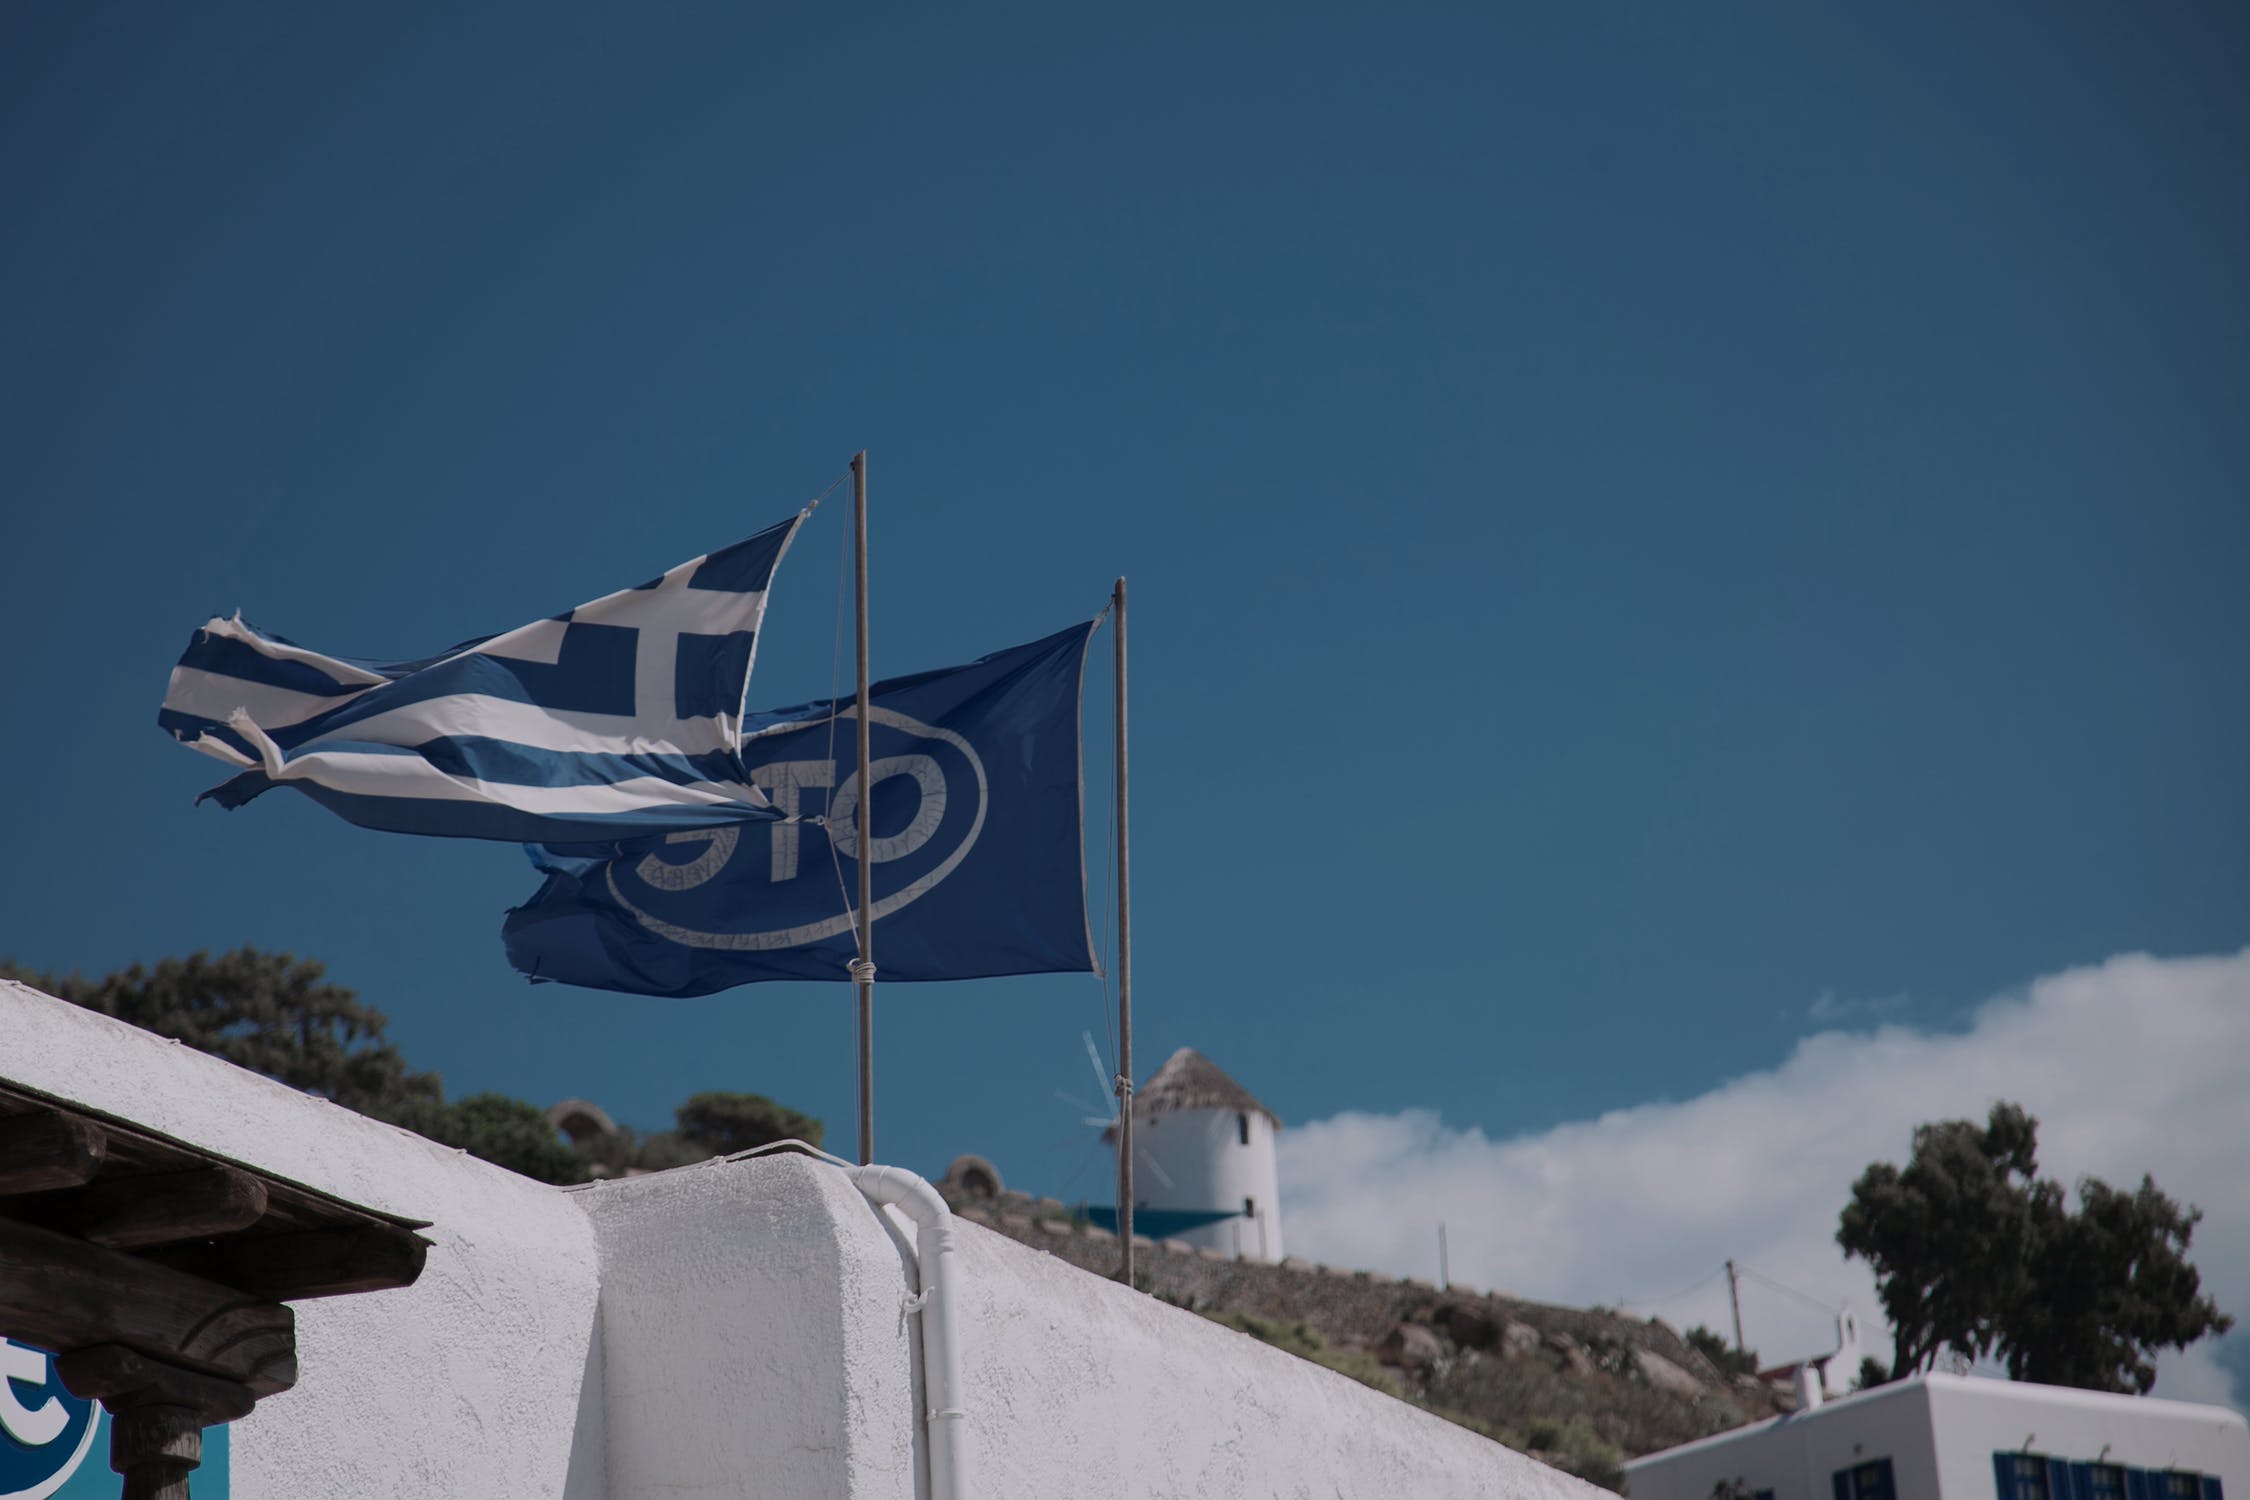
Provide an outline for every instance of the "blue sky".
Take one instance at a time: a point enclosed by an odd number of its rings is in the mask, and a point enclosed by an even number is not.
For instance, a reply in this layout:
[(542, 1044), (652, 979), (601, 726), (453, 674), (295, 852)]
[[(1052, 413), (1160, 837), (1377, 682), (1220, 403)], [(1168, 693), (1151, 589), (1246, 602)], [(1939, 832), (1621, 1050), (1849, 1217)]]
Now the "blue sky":
[[(1994, 994), (2119, 953), (2220, 954), (2250, 944), (2250, 538), (2249, 17), (2222, 7), (1414, 7), (1094, 10), (646, 7), (13, 7), (0, 16), (1, 576), (20, 644), (0, 661), (0, 772), (15, 789), (0, 950), (36, 967), (89, 970), (243, 942), (315, 956), (391, 1015), (393, 1040), (459, 1092), (590, 1097), (650, 1128), (698, 1088), (752, 1088), (821, 1115), (850, 1149), (849, 989), (779, 984), (681, 1003), (523, 986), (501, 960), (498, 917), (535, 883), (515, 849), (367, 834), (283, 794), (232, 815), (189, 805), (216, 770), (154, 729), (166, 670), (198, 622), (228, 610), (335, 653), (407, 656), (565, 608), (775, 521), (871, 451), (877, 674), (960, 662), (1092, 614), (1120, 572), (1133, 584), (1136, 995), (1143, 1063), (1195, 1044), (1292, 1121), (1422, 1109), (1494, 1139), (1717, 1088), (1855, 1013), (1945, 1034)], [(973, 1149), (1028, 1188), (1099, 1195), (1077, 1109), (1102, 996), (1084, 977), (885, 989), (878, 1000), (879, 1154), (932, 1174)], [(827, 690), (846, 510), (820, 513), (778, 582), (752, 699), (789, 703)]]

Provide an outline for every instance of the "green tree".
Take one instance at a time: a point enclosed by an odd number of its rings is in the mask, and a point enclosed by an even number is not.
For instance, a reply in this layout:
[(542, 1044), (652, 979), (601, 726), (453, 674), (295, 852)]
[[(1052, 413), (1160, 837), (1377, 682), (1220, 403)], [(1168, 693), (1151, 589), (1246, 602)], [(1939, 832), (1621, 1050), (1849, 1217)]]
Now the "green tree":
[(616, 1130), (575, 1147), (592, 1176), (607, 1178), (638, 1172), (655, 1172), (707, 1160), (717, 1154), (713, 1149), (688, 1141), (675, 1130), (643, 1134), (622, 1123)]
[(491, 1092), (446, 1102), (438, 1074), (414, 1072), (384, 1034), (388, 1019), (345, 987), (328, 982), (319, 962), (245, 947), (215, 958), (203, 952), (146, 967), (135, 965), (96, 980), (40, 973), (0, 960), (0, 976), (19, 980), (58, 997), (183, 1043), (366, 1115), (398, 1125), (538, 1180), (561, 1184), (632, 1170), (659, 1170), (794, 1137), (819, 1145), (823, 1123), (756, 1094), (699, 1093), (678, 1108), (678, 1129), (644, 1136), (625, 1129), (582, 1150), (568, 1146), (537, 1105)]
[(2013, 1379), (2145, 1394), (2154, 1384), (2153, 1352), (2166, 1347), (2183, 1348), (2208, 1334), (2224, 1333), (2233, 1324), (2200, 1289), (2199, 1274), (2185, 1258), (2200, 1211), (2175, 1203), (2145, 1174), (2137, 1191), (2120, 1191), (2093, 1177), (2078, 1184), (2079, 1212), (2064, 1213), (2059, 1192), (2041, 1197), (2029, 1272), (2036, 1291), (2009, 1318), (2000, 1349)]
[(437, 1075), (413, 1072), (384, 1035), (387, 1017), (359, 1001), (352, 990), (326, 981), (319, 962), (245, 947), (215, 958), (204, 952), (161, 961), (149, 969), (137, 964), (97, 980), (37, 973), (0, 961), (0, 973), (95, 1011), (181, 1042), (360, 1112), (390, 1120), (442, 1098)]
[(1966, 1119), (1917, 1126), (1910, 1161), (1904, 1170), (1887, 1163), (1872, 1163), (1856, 1182), (1836, 1238), (1847, 1255), (1867, 1259), (1876, 1272), (1878, 1294), (1894, 1332), (1893, 1372), (1926, 1370), (1947, 1346), (1978, 1358), (1992, 1351), (2002, 1312), (2019, 1304), (2025, 1296), (2036, 1122), (2016, 1105), (1999, 1103), (1983, 1128)]
[(562, 1140), (544, 1111), (525, 1101), (495, 1093), (483, 1093), (446, 1104), (437, 1104), (416, 1112), (417, 1117), (396, 1122), (444, 1144), (459, 1147), (484, 1160), (546, 1183), (567, 1184), (588, 1180), (588, 1161)]
[(1727, 1343), (1723, 1336), (1703, 1325), (1698, 1325), (1683, 1334), (1684, 1341), (1708, 1360), (1724, 1375), (1755, 1375), (1758, 1365), (1756, 1351), (1738, 1350)]
[(695, 1095), (675, 1110), (676, 1129), (644, 1134), (624, 1126), (575, 1148), (593, 1176), (612, 1177), (634, 1172), (652, 1172), (690, 1164), (787, 1139), (799, 1139), (816, 1146), (823, 1140), (823, 1122), (760, 1095), (714, 1091)]
[(2107, 1390), (2147, 1392), (2154, 1382), (2153, 1355), (2233, 1326), (2200, 1291), (2199, 1275), (2185, 1258), (2200, 1211), (2178, 1206), (2145, 1176), (2137, 1193), (2118, 1192), (2094, 1177), (2080, 1179), (2075, 1213), (2061, 1184), (2036, 1177), (2036, 1120), (2014, 1104), (1999, 1102), (1983, 1127), (1965, 1119), (1918, 1126), (1906, 1168), (1875, 1162), (1861, 1175), (1841, 1216), (1837, 1240), (1848, 1256), (1865, 1258), (1876, 1273), (1878, 1294), (1895, 1331), (1891, 1378), (1927, 1370), (1947, 1347), (1975, 1358), (1998, 1354), (2017, 1378)]
[(688, 1142), (707, 1148), (707, 1155), (726, 1155), (788, 1139), (798, 1139), (817, 1147), (822, 1143), (824, 1126), (819, 1119), (797, 1112), (761, 1095), (714, 1091), (695, 1094), (677, 1108), (678, 1134)]
[(35, 972), (0, 962), (0, 973), (97, 1012), (183, 1043), (368, 1116), (398, 1125), (542, 1181), (584, 1181), (586, 1168), (535, 1106), (491, 1093), (448, 1104), (437, 1074), (415, 1072), (385, 1034), (387, 1018), (348, 988), (327, 981), (320, 962), (246, 947), (215, 957), (203, 952), (114, 972), (97, 980)]

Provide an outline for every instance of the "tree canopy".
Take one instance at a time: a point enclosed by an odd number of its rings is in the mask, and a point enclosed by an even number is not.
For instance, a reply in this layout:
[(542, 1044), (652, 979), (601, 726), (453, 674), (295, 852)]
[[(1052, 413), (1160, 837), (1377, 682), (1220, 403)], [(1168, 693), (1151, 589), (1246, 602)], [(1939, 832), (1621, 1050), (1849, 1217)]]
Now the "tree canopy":
[(2019, 1106), (1996, 1102), (1984, 1124), (1958, 1119), (1919, 1126), (1907, 1166), (1872, 1163), (1854, 1185), (1836, 1236), (1846, 1254), (1868, 1260), (1895, 1336), (1891, 1378), (1928, 1369), (1947, 1348), (1974, 1358), (1998, 1356), (2015, 1378), (2112, 1391), (2148, 1392), (2155, 1382), (2154, 1353), (2182, 1347), (2233, 1325), (2201, 1291), (2199, 1275), (2185, 1257), (2201, 1212), (2178, 1205), (2145, 1176), (2137, 1192), (2122, 1192), (2091, 1176), (2078, 1181), (2075, 1212), (2061, 1183), (2036, 1177), (2036, 1120)]
[(789, 1139), (800, 1139), (813, 1146), (821, 1145), (824, 1123), (760, 1095), (712, 1091), (695, 1094), (677, 1108), (676, 1115), (680, 1135), (692, 1142), (710, 1147), (711, 1154), (727, 1155)]
[(562, 1184), (630, 1171), (663, 1169), (795, 1136), (818, 1146), (823, 1124), (760, 1095), (713, 1092), (696, 1094), (678, 1109), (678, 1130), (643, 1137), (627, 1129), (578, 1149), (564, 1142), (542, 1108), (493, 1092), (446, 1102), (439, 1075), (414, 1071), (385, 1034), (388, 1019), (345, 987), (327, 981), (319, 962), (246, 947), (215, 957), (203, 952), (118, 971), (97, 980), (40, 973), (0, 960), (0, 975), (191, 1046), (371, 1117), (392, 1123), (541, 1181)]
[(442, 1105), (419, 1118), (397, 1121), (425, 1136), (541, 1181), (558, 1184), (583, 1182), (590, 1176), (587, 1158), (562, 1140), (545, 1111), (532, 1103), (489, 1091)]
[(662, 1170), (789, 1139), (799, 1139), (817, 1147), (823, 1142), (823, 1122), (757, 1094), (709, 1091), (692, 1096), (675, 1110), (676, 1129), (643, 1135), (625, 1126), (580, 1148), (596, 1177)]
[(2045, 1183), (2035, 1215), (2030, 1277), (2033, 1293), (2011, 1318), (2000, 1350), (2015, 1379), (2145, 1393), (2155, 1384), (2154, 1351), (2185, 1347), (2208, 1334), (2225, 1333), (2233, 1321), (2200, 1293), (2199, 1275), (2185, 1257), (2200, 1210), (2176, 1204), (2145, 1174), (2137, 1189), (2123, 1192), (2091, 1177), (2079, 1181), (2079, 1211), (2068, 1214), (2054, 1185)]
[(149, 969), (137, 964), (95, 980), (39, 973), (0, 961), (0, 973), (84, 1007), (183, 1043), (362, 1113), (386, 1119), (441, 1097), (440, 1081), (435, 1074), (415, 1073), (385, 1037), (386, 1016), (358, 1000), (354, 991), (327, 981), (319, 962), (245, 947), (214, 958), (205, 952), (162, 960)]
[(1701, 1324), (1686, 1331), (1683, 1338), (1688, 1345), (1706, 1358), (1722, 1375), (1754, 1375), (1758, 1367), (1757, 1351), (1736, 1348), (1728, 1343), (1723, 1336)]

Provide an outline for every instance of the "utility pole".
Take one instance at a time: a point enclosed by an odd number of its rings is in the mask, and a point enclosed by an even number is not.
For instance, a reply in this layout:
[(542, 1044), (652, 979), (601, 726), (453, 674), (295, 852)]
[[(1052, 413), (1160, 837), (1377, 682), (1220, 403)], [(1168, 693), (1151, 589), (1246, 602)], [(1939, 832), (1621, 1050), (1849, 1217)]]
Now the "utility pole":
[(1742, 1328), (1739, 1298), (1738, 1272), (1734, 1261), (1730, 1259), (1724, 1264), (1729, 1283), (1730, 1300), (1732, 1307), (1736, 1352), (1741, 1353), (1745, 1350)]

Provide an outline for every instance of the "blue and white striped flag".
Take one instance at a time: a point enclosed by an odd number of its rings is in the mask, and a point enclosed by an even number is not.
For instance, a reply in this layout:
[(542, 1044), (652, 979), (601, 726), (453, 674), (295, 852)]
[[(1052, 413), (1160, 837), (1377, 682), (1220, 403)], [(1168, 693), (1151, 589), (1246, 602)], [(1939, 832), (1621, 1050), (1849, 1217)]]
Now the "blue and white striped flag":
[(352, 823), (388, 831), (526, 842), (611, 840), (775, 818), (769, 799), (742, 771), (739, 751), (744, 698), (770, 579), (807, 511), (731, 547), (691, 560), (640, 586), (425, 660), (383, 664), (322, 655), (232, 618), (215, 618), (198, 631), (172, 675), (158, 724), (184, 743), (246, 770), (204, 795), (232, 809), (276, 785), (295, 787)]

